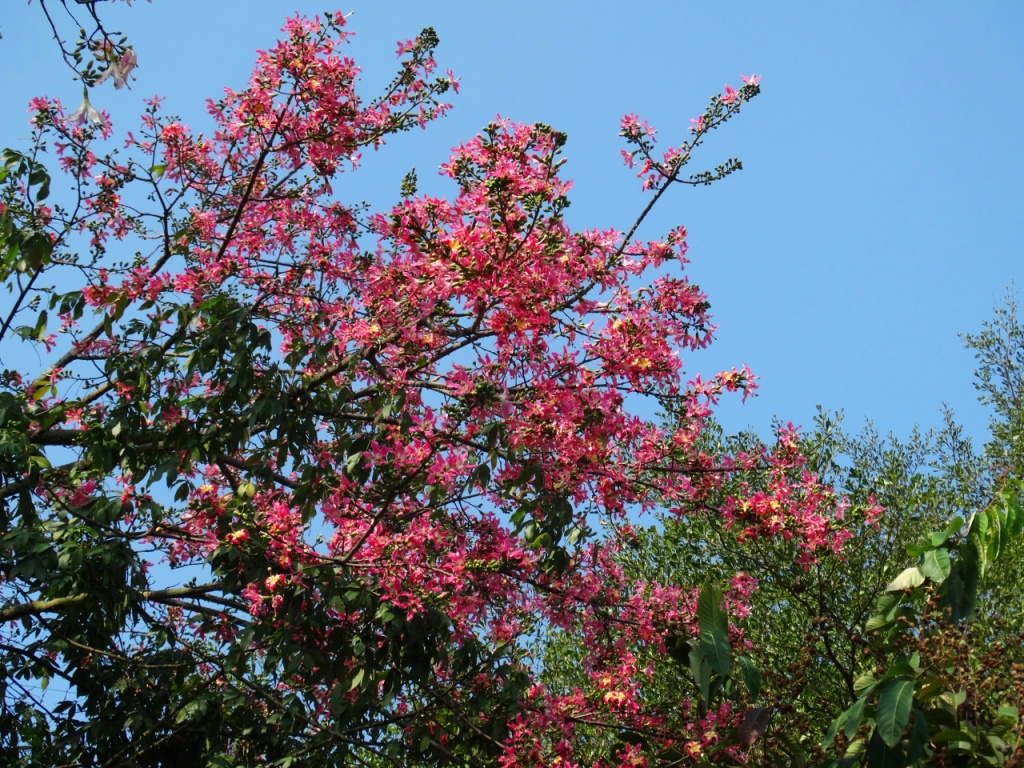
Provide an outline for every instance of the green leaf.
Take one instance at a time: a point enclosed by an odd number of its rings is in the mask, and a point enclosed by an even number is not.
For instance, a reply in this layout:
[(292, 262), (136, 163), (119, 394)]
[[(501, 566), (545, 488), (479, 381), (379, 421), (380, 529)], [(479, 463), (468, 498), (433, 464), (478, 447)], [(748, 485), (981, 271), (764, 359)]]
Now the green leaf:
[(362, 460), (363, 456), (362, 452), (356, 452), (349, 456), (346, 462), (345, 469), (346, 475), (351, 475), (359, 465)]
[(850, 707), (846, 710), (845, 717), (845, 724), (843, 730), (845, 736), (847, 740), (852, 739), (856, 734), (862, 722), (865, 708), (867, 701), (867, 696), (862, 696)]
[(897, 576), (886, 588), (886, 592), (904, 591), (912, 589), (924, 583), (924, 576), (917, 566), (913, 566), (906, 569)]
[(928, 723), (926, 718), (921, 710), (914, 708), (913, 712), (914, 716), (914, 725), (909, 740), (906, 756), (906, 761), (907, 765), (913, 765), (917, 763), (924, 757), (926, 748), (929, 740)]
[(881, 629), (893, 623), (893, 619), (888, 618), (884, 615), (875, 615), (868, 620), (865, 626), (865, 630), (870, 632), (874, 630)]
[(710, 697), (711, 668), (700, 645), (698, 645), (690, 651), (690, 661), (691, 673), (699, 689), (702, 701), (706, 707), (709, 703)]
[(988, 527), (986, 543), (986, 554), (989, 562), (993, 562), (999, 559), (1002, 555), (1008, 542), (1008, 537), (1002, 526), (1002, 517), (994, 504), (985, 510), (985, 514), (988, 519)]
[(779, 743), (790, 758), (790, 768), (805, 768), (807, 761), (804, 746), (799, 739), (799, 734), (776, 730), (772, 735)]
[(936, 583), (942, 583), (949, 575), (951, 568), (949, 550), (945, 548), (939, 548), (925, 553), (919, 566), (921, 573), (926, 577)]
[(701, 589), (698, 597), (697, 612), (700, 645), (712, 670), (722, 677), (727, 677), (731, 669), (731, 652), (728, 636), (728, 617), (721, 608), (723, 593), (715, 583), (707, 583)]
[(845, 768), (856, 765), (859, 761), (865, 749), (865, 739), (858, 738), (848, 744), (844, 754), (844, 759), (837, 764)]
[[(986, 734), (985, 737), (988, 742), (992, 752), (999, 754), (1008, 754), (1013, 751), (1003, 739), (993, 734)], [(993, 761), (991, 757), (985, 757), (986, 761), (995, 764), (999, 764)]]
[(913, 700), (914, 680), (905, 678), (898, 678), (888, 682), (881, 690), (879, 697), (877, 709), (877, 732), (887, 746), (892, 747), (898, 743), (909, 720)]
[(822, 749), (828, 749), (833, 742), (840, 728), (844, 726), (849, 717), (849, 708), (834, 718), (826, 732), (825, 736), (820, 745)]
[(956, 621), (968, 619), (973, 613), (976, 601), (981, 570), (979, 562), (980, 555), (977, 548), (968, 543), (960, 548), (960, 556), (953, 568), (947, 582), (943, 583), (945, 603), (952, 608), (952, 618)]
[(953, 711), (954, 711), (966, 701), (966, 690), (960, 690), (958, 691), (945, 693), (942, 698), (947, 702)]
[(908, 678), (913, 678), (917, 675), (918, 671), (914, 666), (906, 661), (894, 661), (879, 680), (879, 682), (884, 682), (888, 680), (901, 677)]
[(1000, 496), (1004, 506), (1003, 510), (1005, 517), (1004, 525), (1010, 536), (1015, 538), (1021, 535), (1024, 530), (1024, 509), (1022, 509), (1020, 502), (1015, 493), (1008, 491), (1003, 491)]
[(938, 744), (949, 743), (953, 743), (970, 744), (973, 740), (973, 736), (969, 733), (957, 728), (952, 728), (943, 730), (931, 736), (931, 741)]
[(365, 671), (362, 667), (355, 672), (350, 682), (349, 690), (353, 690), (362, 686), (363, 680), (365, 675)]
[(749, 656), (741, 655), (736, 657), (737, 662), (739, 663), (745, 686), (752, 699), (756, 699), (759, 695), (762, 681), (762, 674), (754, 662)]
[(987, 569), (989, 562), (989, 527), (990, 519), (986, 509), (976, 514), (973, 519), (967, 537), (967, 549), (974, 551), (979, 578), (983, 577)]
[(21, 249), (29, 271), (33, 274), (37, 273), (44, 266), (50, 262), (53, 246), (49, 235), (43, 232), (34, 232), (24, 242)]
[(877, 598), (876, 605), (876, 610), (883, 615), (885, 615), (900, 602), (901, 596), (890, 593), (883, 593)]
[(857, 678), (854, 682), (853, 689), (855, 694), (861, 694), (866, 692), (875, 686), (878, 681), (874, 675), (870, 673), (866, 673)]
[(700, 676), (700, 672), (701, 664), (705, 662), (704, 654), (699, 645), (692, 647), (687, 646), (688, 650), (688, 657), (691, 673), (694, 680), (698, 680)]
[(886, 744), (877, 729), (868, 745), (867, 754), (867, 768), (905, 768), (906, 762), (901, 750), (892, 745)]
[(1017, 707), (1008, 705), (998, 707), (997, 711), (997, 715), (1001, 718), (1008, 721), (1012, 724), (1016, 724), (1019, 714)]

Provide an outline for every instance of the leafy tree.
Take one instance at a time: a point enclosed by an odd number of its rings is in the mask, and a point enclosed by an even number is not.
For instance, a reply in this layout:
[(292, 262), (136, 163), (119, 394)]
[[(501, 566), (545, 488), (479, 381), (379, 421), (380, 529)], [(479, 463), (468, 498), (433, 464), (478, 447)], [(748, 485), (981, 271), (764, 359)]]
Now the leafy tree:
[[(718, 672), (731, 636), (716, 590), (635, 580), (614, 557), (634, 541), (625, 517), (664, 504), (717, 516), (760, 499), (752, 487), (723, 498), (713, 480), (743, 468), (745, 459), (717, 455), (711, 472), (704, 437), (716, 397), (753, 386), (746, 370), (686, 382), (678, 353), (709, 344), (708, 301), (677, 271), (686, 251), (685, 229), (651, 242), (634, 237), (645, 215), (673, 183), (708, 184), (741, 167), (735, 159), (686, 177), (683, 169), (704, 139), (760, 91), (755, 76), (715, 97), (680, 146), (656, 155), (653, 128), (635, 116), (623, 118), (622, 133), (651, 201), (630, 229), (574, 232), (566, 221), (568, 183), (560, 175), (565, 136), (547, 126), (494, 123), (456, 150), (440, 171), (454, 183), (451, 199), (418, 195), (410, 173), (393, 208), (376, 213), (342, 199), (338, 177), (357, 169), (360, 151), (441, 117), (454, 76), (437, 74), (432, 29), (400, 45), (400, 72), (384, 93), (367, 102), (356, 91), (357, 68), (342, 52), (344, 18), (289, 19), (280, 43), (261, 53), (248, 85), (210, 105), (215, 131), (199, 136), (153, 101), (121, 151), (109, 149), (114, 127), (87, 102), (70, 114), (57, 100), (34, 100), (34, 149), (0, 156), (0, 277), (11, 298), (0, 321), (0, 753), (7, 765), (122, 766), (259, 765), (571, 765), (595, 726), (620, 739), (596, 765), (639, 765), (656, 758), (697, 762), (739, 713), (698, 709), (686, 690), (667, 700), (647, 693), (658, 682), (631, 649), (660, 652), (697, 636)], [(793, 476), (802, 459), (792, 440), (761, 454), (780, 520), (750, 537), (786, 536), (807, 559), (840, 543), (833, 495), (816, 480)], [(548, 627), (571, 632), (587, 650), (585, 691), (549, 690), (528, 653), (532, 639)], [(634, 415), (641, 400), (674, 410), (676, 422), (664, 428)], [(122, 77), (133, 58), (102, 51)], [(736, 587), (726, 597), (738, 613), (747, 595)]]
[[(992, 440), (978, 456), (949, 412), (937, 433), (914, 432), (907, 441), (881, 436), (870, 426), (854, 437), (845, 433), (837, 416), (820, 412), (814, 430), (799, 440), (805, 465), (794, 468), (835, 489), (850, 507), (868, 512), (846, 516), (845, 548), (806, 557), (797, 543), (759, 535), (779, 518), (772, 506), (772, 474), (763, 459), (768, 449), (755, 435), (726, 436), (712, 427), (702, 433), (707, 456), (727, 454), (742, 463), (742, 473), (713, 473), (717, 496), (701, 500), (726, 514), (707, 516), (701, 508), (683, 507), (643, 530), (617, 557), (627, 576), (664, 585), (729, 582), (754, 593), (732, 611), (743, 636), (733, 637), (730, 664), (702, 665), (705, 650), (684, 635), (666, 658), (648, 654), (637, 662), (656, 665), (659, 684), (650, 694), (669, 700), (689, 689), (702, 712), (729, 706), (744, 712), (734, 731), (718, 734), (725, 742), (749, 748), (748, 758), (758, 765), (823, 764), (838, 745), (841, 765), (928, 765), (1019, 764), (1023, 731), (1017, 710), (1024, 701), (1024, 654), (1021, 650), (1021, 516), (1019, 486), (1011, 480), (1020, 466), (1022, 341), (1016, 304), (1010, 298), (980, 335), (964, 337), (979, 357), (978, 382), (984, 401), (993, 404)], [(587, 684), (576, 668), (588, 650), (564, 636), (542, 642), (548, 685), (570, 689)], [(592, 754), (606, 750), (613, 737), (591, 732)], [(781, 443), (797, 439), (790, 428), (778, 429)], [(760, 499), (751, 505), (731, 504), (730, 497)]]
[[(976, 382), (980, 400), (991, 408), (989, 425), (991, 437), (984, 450), (984, 457), (993, 486), (999, 486), (1006, 477), (1021, 477), (1024, 466), (1024, 329), (1021, 325), (1021, 309), (1015, 293), (1009, 291), (1001, 303), (995, 307), (994, 318), (984, 323), (980, 334), (964, 334), (963, 340), (966, 347), (974, 351), (978, 364)], [(1008, 552), (996, 568), (999, 575), (984, 583), (984, 604), (990, 608), (979, 613), (976, 620), (988, 629), (990, 616), (997, 615), (1006, 622), (1006, 631), (1019, 635), (1024, 632), (1024, 612), (1005, 609), (1020, 605), (1021, 597), (1018, 585), (1024, 584), (1024, 544), (1010, 541)]]
[[(981, 333), (963, 337), (978, 359), (977, 382), (982, 401), (993, 406), (990, 441), (985, 449), (986, 467), (976, 481), (993, 500), (973, 509), (967, 519), (955, 517), (942, 529), (921, 538), (906, 549), (916, 560), (887, 587), (867, 624), (877, 664), (858, 679), (858, 699), (833, 721), (826, 741), (840, 730), (850, 743), (838, 765), (1024, 765), (1024, 725), (1020, 713), (1024, 702), (1024, 628), (1020, 616), (1024, 598), (1021, 586), (1024, 519), (1024, 489), (1019, 472), (1021, 453), (1024, 341), (1016, 299), (1010, 295)], [(962, 474), (963, 466), (950, 470)]]

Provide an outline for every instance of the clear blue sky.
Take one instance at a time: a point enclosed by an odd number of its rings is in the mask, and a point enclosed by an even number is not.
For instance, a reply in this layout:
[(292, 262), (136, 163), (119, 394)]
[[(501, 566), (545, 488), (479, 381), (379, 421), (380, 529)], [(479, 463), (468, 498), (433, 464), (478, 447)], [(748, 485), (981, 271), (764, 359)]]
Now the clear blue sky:
[[(971, 355), (960, 347), (959, 332), (977, 330), (1011, 281), (1024, 288), (1021, 251), (1024, 234), (1024, 160), (1018, 145), (1024, 133), (1024, 2), (733, 2), (650, 0), (629, 5), (593, 0), (521, 0), (515, 3), (349, 0), (352, 55), (364, 69), (367, 96), (393, 75), (395, 42), (430, 24), (441, 36), (438, 61), (462, 77), (452, 116), (423, 132), (401, 137), (338, 187), (349, 198), (391, 202), (408, 167), (417, 166), (422, 186), (452, 145), (473, 135), (496, 115), (548, 123), (569, 134), (567, 173), (577, 181), (569, 221), (573, 227), (627, 227), (646, 201), (618, 157), (617, 120), (628, 111), (650, 117), (666, 144), (676, 142), (713, 93), (753, 72), (763, 75), (763, 93), (707, 144), (696, 162), (712, 166), (729, 156), (740, 156), (746, 169), (709, 189), (679, 188), (650, 218), (642, 235), (654, 238), (680, 222), (690, 229), (690, 276), (708, 293), (720, 331), (712, 349), (687, 359), (689, 371), (706, 373), (747, 362), (761, 378), (761, 397), (722, 409), (726, 426), (767, 429), (773, 415), (809, 427), (815, 404), (844, 409), (851, 425), (870, 417), (881, 430), (905, 434), (913, 424), (938, 425), (940, 404), (949, 403), (977, 440), (985, 437), (985, 415), (974, 399)], [(97, 88), (93, 102), (112, 113), (116, 128), (133, 128), (143, 96), (166, 95), (165, 108), (199, 129), (205, 125), (204, 99), (245, 83), (256, 48), (272, 46), (287, 12), (316, 13), (323, 5), (297, 0), (136, 0), (134, 7), (100, 2), (110, 26), (127, 34), (139, 53), (138, 79), (129, 93)], [(81, 92), (59, 63), (37, 4), (4, 0), (0, 46), (5, 108), (0, 116), (0, 145), (15, 146), (27, 135), (25, 105), (34, 94), (46, 93), (76, 107)]]

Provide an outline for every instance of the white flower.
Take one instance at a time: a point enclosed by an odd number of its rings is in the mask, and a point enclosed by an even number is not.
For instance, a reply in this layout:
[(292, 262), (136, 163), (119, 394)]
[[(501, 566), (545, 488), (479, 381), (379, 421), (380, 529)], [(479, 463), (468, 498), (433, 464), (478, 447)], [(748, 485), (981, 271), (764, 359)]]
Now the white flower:
[(78, 109), (67, 116), (68, 122), (75, 125), (84, 126), (91, 122), (96, 125), (102, 126), (106, 125), (106, 118), (92, 106), (89, 100), (87, 91), (83, 91), (83, 99)]

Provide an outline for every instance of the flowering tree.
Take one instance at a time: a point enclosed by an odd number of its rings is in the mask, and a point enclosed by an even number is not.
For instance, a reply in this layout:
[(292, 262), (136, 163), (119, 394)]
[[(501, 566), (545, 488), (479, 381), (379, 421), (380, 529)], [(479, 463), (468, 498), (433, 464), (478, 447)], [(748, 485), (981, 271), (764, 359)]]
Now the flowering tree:
[[(674, 182), (705, 185), (739, 168), (737, 160), (685, 177), (691, 152), (760, 90), (755, 76), (715, 97), (680, 146), (655, 155), (654, 130), (632, 115), (621, 128), (651, 201), (630, 230), (571, 231), (564, 218), (570, 184), (559, 175), (565, 136), (546, 126), (495, 123), (455, 150), (440, 171), (454, 183), (450, 200), (420, 195), (410, 174), (394, 207), (377, 213), (341, 200), (333, 185), (393, 133), (424, 126), (448, 110), (441, 98), (458, 83), (436, 71), (432, 30), (399, 45), (400, 73), (383, 94), (367, 102), (356, 93), (357, 67), (342, 54), (343, 16), (288, 20), (282, 41), (259, 57), (248, 86), (208, 106), (217, 129), (206, 137), (162, 113), (155, 99), (121, 152), (103, 150), (114, 131), (106, 114), (34, 101), (35, 150), (1, 157), (0, 276), (12, 297), (0, 322), (0, 536), (1, 752), (11, 765), (572, 765), (583, 725), (622, 737), (597, 765), (690, 764), (718, 750), (741, 753), (719, 737), (743, 712), (644, 700), (653, 672), (630, 651), (690, 637), (719, 675), (728, 675), (729, 646), (743, 643), (725, 613), (742, 614), (747, 586), (666, 585), (627, 578), (613, 556), (633, 538), (628, 519), (655, 506), (693, 511), (731, 471), (758, 465), (774, 479), (764, 488), (742, 490), (705, 514), (729, 516), (754, 538), (780, 535), (798, 542), (802, 560), (842, 543), (832, 492), (804, 473), (792, 434), (756, 456), (710, 456), (698, 440), (719, 395), (754, 388), (746, 369), (686, 380), (680, 354), (706, 347), (713, 331), (704, 294), (678, 274), (686, 252), (685, 229), (651, 242), (634, 239), (643, 217)], [(588, 650), (585, 688), (547, 691), (527, 651), (540, 628), (570, 630)], [(68, 187), (51, 203), (46, 149), (55, 155)], [(660, 404), (678, 416), (670, 427), (657, 426), (634, 413)]]

